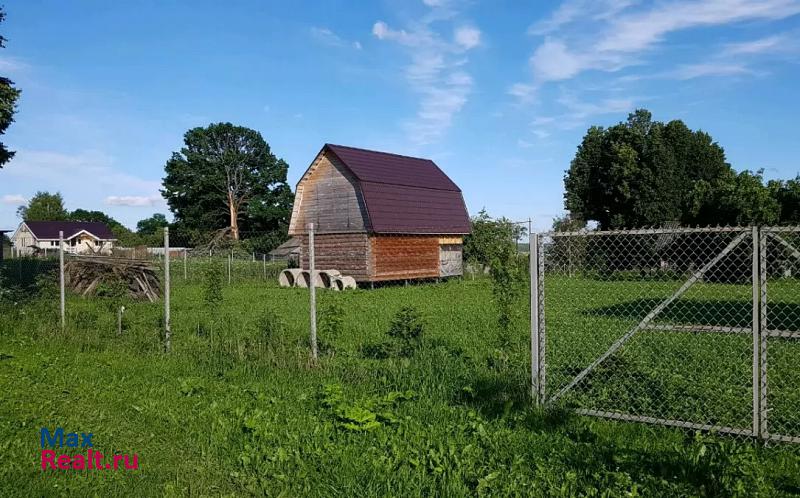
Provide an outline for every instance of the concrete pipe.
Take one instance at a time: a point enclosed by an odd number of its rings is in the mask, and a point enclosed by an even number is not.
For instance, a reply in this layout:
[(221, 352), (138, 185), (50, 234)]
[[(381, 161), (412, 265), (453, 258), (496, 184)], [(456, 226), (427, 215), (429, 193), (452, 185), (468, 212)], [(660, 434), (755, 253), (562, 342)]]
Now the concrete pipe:
[(302, 270), (298, 269), (284, 269), (279, 275), (278, 280), (280, 287), (294, 287), (296, 284), (300, 274)]
[(329, 289), (334, 288), (334, 280), (340, 276), (340, 272), (336, 270), (321, 270), (318, 275), (318, 286)]
[(355, 289), (357, 286), (356, 282), (353, 277), (347, 276), (341, 276), (343, 277), (338, 277), (334, 279), (333, 283), (337, 290)]
[(297, 276), (295, 283), (295, 287), (308, 288), (311, 280), (310, 277), (310, 272), (306, 270), (302, 270)]

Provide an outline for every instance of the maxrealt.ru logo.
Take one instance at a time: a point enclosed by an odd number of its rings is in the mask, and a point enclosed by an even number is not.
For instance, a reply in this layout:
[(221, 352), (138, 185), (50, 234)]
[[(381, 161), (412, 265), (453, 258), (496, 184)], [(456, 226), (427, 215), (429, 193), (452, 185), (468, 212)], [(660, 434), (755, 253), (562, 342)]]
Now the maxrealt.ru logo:
[[(105, 455), (93, 449), (93, 433), (73, 432), (65, 433), (63, 428), (58, 427), (52, 433), (46, 428), (42, 428), (40, 432), (41, 456), (41, 469), (82, 470), (86, 469), (95, 470), (116, 470), (121, 469), (134, 470), (138, 469), (138, 454), (133, 454), (132, 459), (126, 454), (119, 454), (109, 455), (109, 461), (104, 461)], [(86, 448), (86, 453), (70, 454), (60, 453), (47, 447), (56, 448)]]

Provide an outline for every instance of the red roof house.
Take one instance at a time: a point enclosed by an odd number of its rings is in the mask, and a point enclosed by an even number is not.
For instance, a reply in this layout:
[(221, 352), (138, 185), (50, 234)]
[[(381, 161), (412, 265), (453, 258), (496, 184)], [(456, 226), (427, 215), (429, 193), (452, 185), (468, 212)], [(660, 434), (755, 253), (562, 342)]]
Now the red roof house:
[(315, 223), (315, 266), (321, 269), (335, 269), (362, 282), (442, 277), (462, 274), (462, 252), (463, 236), (470, 233), (470, 222), (461, 191), (455, 183), (431, 160), (329, 144), (325, 144), (297, 185), (294, 207), (288, 234), (302, 238), (301, 266), (307, 269), (307, 228), (309, 223)]

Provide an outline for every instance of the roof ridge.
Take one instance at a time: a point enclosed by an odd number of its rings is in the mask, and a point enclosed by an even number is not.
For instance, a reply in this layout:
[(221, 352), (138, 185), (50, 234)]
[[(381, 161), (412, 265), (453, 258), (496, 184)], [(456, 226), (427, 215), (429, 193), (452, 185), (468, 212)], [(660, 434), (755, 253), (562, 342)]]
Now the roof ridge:
[(430, 162), (436, 164), (432, 159), (420, 157), (406, 155), (389, 152), (350, 146), (329, 143), (325, 143), (325, 147), (337, 147), (354, 150), (357, 150), (365, 152), (375, 153), (393, 156), (402, 158), (418, 160)]

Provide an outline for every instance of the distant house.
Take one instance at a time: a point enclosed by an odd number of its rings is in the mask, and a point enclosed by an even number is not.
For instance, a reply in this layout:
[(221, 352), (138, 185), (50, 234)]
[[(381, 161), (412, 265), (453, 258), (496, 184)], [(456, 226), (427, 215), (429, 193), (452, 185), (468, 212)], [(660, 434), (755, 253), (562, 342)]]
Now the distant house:
[(65, 252), (80, 254), (110, 254), (117, 239), (105, 223), (98, 222), (51, 221), (27, 221), (21, 223), (11, 238), (13, 250), (17, 255), (31, 255), (57, 251), (59, 246), (59, 232), (63, 232)]
[(463, 236), (470, 233), (470, 222), (461, 191), (457, 185), (431, 160), (336, 145), (325, 144), (298, 183), (288, 235), (301, 239), (301, 268), (308, 269), (308, 223), (315, 223), (315, 266), (320, 269), (334, 269), (361, 282), (368, 282), (445, 277), (463, 274), (462, 253)]

